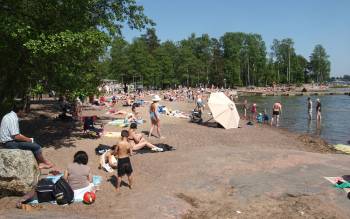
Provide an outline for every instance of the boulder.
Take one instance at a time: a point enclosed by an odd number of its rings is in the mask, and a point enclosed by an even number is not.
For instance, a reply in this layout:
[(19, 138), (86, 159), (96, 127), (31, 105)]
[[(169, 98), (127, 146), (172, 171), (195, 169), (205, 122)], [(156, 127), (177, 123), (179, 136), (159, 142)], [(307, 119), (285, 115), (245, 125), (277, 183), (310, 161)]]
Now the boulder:
[(0, 149), (0, 197), (12, 195), (21, 195), (30, 191), (37, 183), (40, 172), (38, 168), (36, 159), (31, 151), (15, 149)]

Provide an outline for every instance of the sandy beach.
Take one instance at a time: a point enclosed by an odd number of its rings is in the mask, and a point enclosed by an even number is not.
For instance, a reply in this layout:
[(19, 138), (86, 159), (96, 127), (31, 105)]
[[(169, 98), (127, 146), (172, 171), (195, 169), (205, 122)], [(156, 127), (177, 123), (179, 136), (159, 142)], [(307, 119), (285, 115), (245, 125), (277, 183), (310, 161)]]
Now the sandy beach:
[[(104, 137), (97, 139), (87, 139), (82, 136), (82, 125), (53, 121), (58, 112), (53, 109), (53, 101), (48, 100), (43, 104), (34, 104), (32, 112), (28, 118), (21, 123), (22, 132), (37, 139), (44, 146), (44, 154), (63, 171), (72, 160), (75, 151), (82, 150), (87, 152), (92, 173), (104, 177), (95, 203), (89, 206), (79, 203), (63, 207), (46, 204), (42, 208), (29, 211), (19, 210), (14, 207), (18, 197), (5, 197), (0, 199), (0, 218), (175, 218), (343, 218), (349, 218), (350, 214), (346, 193), (333, 187), (322, 177), (329, 176), (340, 176), (350, 174), (349, 159), (347, 155), (337, 152), (321, 139), (316, 139), (309, 136), (292, 133), (285, 130), (263, 126), (247, 126), (245, 121), (241, 121), (241, 128), (228, 130), (189, 123), (187, 119), (162, 116), (162, 132), (166, 139), (146, 138), (153, 143), (165, 143), (175, 147), (175, 151), (156, 153), (140, 153), (131, 157), (134, 171), (135, 183), (132, 190), (123, 185), (118, 194), (114, 188), (112, 175), (98, 168), (99, 157), (95, 153), (95, 148), (100, 144), (114, 145), (117, 139)], [(165, 102), (160, 102), (170, 108), (188, 112), (193, 109), (193, 103), (179, 102)], [(150, 126), (148, 111), (149, 104), (137, 109), (147, 122), (139, 127), (138, 131), (148, 131)], [(110, 120), (103, 110), (85, 109), (84, 115), (98, 115), (102, 121)], [(118, 127), (106, 125), (106, 131), (121, 131)], [(118, 104), (116, 109), (131, 110)]]

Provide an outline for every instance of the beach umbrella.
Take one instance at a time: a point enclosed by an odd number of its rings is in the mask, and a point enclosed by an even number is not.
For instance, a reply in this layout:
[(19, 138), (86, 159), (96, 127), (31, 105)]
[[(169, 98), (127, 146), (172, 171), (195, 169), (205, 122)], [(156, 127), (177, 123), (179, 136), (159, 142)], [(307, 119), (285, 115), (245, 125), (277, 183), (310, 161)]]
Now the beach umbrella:
[(229, 99), (225, 94), (221, 92), (216, 92), (218, 93), (211, 93), (208, 101), (208, 105), (215, 121), (222, 125), (225, 129), (238, 128), (238, 126), (240, 118), (234, 102)]

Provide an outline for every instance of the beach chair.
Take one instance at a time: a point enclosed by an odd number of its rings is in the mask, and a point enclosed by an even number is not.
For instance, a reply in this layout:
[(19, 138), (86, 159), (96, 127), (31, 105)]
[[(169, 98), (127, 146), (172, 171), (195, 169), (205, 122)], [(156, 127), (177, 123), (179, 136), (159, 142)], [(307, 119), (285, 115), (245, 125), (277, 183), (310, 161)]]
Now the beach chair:
[(101, 137), (103, 130), (103, 125), (101, 122), (101, 128), (96, 128), (95, 125), (95, 121), (97, 120), (97, 116), (84, 116), (86, 117), (82, 117), (83, 125), (83, 132), (91, 137), (97, 138)]

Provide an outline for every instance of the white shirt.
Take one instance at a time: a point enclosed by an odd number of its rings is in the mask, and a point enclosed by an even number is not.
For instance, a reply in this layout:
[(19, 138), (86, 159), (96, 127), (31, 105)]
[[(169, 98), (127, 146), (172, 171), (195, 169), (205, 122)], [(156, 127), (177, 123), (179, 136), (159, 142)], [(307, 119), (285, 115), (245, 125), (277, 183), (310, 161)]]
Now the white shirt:
[(3, 143), (5, 143), (9, 141), (13, 141), (14, 140), (14, 136), (20, 134), (19, 128), (19, 124), (17, 115), (15, 112), (11, 111), (11, 112), (5, 115), (2, 119), (0, 129), (0, 141)]

